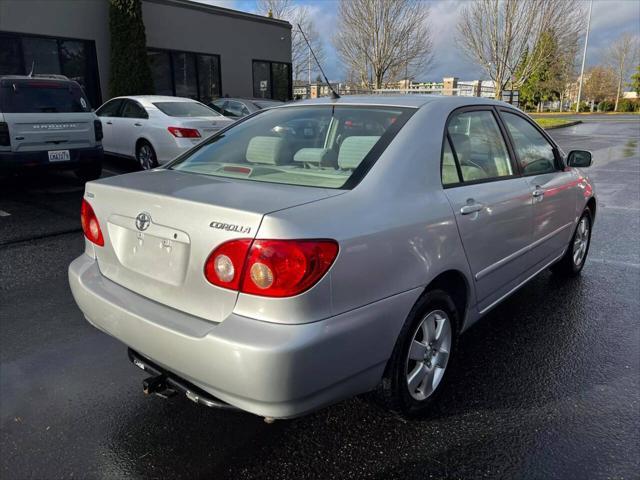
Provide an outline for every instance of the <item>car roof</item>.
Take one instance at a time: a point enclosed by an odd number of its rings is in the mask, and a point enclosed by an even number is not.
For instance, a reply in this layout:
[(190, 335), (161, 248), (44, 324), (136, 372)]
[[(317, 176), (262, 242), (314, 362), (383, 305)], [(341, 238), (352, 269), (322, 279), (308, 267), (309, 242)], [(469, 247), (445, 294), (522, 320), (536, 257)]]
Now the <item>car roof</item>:
[(277, 108), (282, 108), (291, 106), (312, 105), (356, 105), (389, 106), (419, 108), (431, 103), (445, 104), (453, 108), (468, 105), (489, 105), (512, 106), (507, 103), (489, 98), (466, 96), (432, 95), (414, 94), (406, 95), (346, 95), (336, 99), (329, 97), (324, 97), (313, 99), (302, 100), (287, 104)]
[(155, 95), (136, 95), (134, 96), (128, 96), (114, 97), (120, 99), (129, 99), (137, 101), (145, 106), (153, 106), (152, 104), (155, 102), (190, 102), (201, 103), (196, 100), (190, 98), (182, 97), (169, 96)]
[(285, 103), (277, 99), (259, 98), (237, 97), (219, 97), (221, 98), (214, 99), (213, 102), (224, 101), (247, 101), (255, 103), (256, 102), (266, 102), (278, 104)]

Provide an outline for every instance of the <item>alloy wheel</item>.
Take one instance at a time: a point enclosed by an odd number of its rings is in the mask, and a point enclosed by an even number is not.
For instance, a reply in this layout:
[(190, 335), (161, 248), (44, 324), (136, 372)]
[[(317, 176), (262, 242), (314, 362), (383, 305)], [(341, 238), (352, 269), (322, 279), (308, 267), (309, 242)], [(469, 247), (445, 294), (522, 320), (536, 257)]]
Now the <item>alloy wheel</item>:
[(422, 320), (414, 333), (409, 349), (406, 362), (406, 376), (407, 386), (410, 394), (415, 400), (422, 401), (429, 397), (436, 389), (443, 378), (448, 361), (452, 342), (452, 333), (451, 322), (447, 313), (441, 310), (435, 310), (427, 314)]
[(144, 143), (138, 150), (138, 159), (140, 166), (143, 170), (148, 170), (153, 168), (154, 160), (154, 154), (150, 146)]
[(582, 217), (577, 227), (573, 245), (573, 261), (576, 267), (580, 266), (584, 260), (587, 250), (589, 242), (589, 221), (587, 217)]

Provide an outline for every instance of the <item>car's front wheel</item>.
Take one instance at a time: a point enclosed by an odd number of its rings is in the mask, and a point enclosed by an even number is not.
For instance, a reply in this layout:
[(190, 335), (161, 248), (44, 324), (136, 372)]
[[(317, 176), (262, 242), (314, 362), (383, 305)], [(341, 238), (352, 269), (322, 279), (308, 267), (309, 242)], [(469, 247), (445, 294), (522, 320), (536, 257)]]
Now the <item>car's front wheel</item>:
[(154, 149), (149, 143), (145, 141), (140, 141), (136, 149), (136, 158), (141, 169), (144, 170), (148, 170), (154, 168), (158, 166), (157, 157)]
[(560, 261), (551, 267), (552, 271), (555, 273), (567, 276), (574, 276), (579, 274), (582, 270), (585, 264), (590, 245), (592, 222), (592, 216), (589, 208), (586, 208), (579, 220), (570, 243), (565, 254)]
[(424, 412), (434, 401), (441, 389), (455, 352), (457, 336), (458, 314), (455, 304), (449, 295), (441, 290), (434, 290), (427, 293), (416, 303), (404, 325), (386, 369), (379, 391), (379, 395), (383, 402), (389, 409), (410, 416)]

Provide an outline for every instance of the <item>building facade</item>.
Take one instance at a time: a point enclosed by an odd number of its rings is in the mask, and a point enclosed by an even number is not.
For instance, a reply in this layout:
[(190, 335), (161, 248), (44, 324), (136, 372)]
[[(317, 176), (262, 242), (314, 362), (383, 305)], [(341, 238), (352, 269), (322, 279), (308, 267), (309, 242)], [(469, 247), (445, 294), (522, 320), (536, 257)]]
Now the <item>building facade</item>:
[[(142, 7), (148, 55), (156, 94), (190, 97), (206, 102), (221, 96), (271, 98), (287, 100), (292, 98), (291, 55), (291, 26), (288, 22), (186, 0), (142, 0)], [(97, 107), (109, 98), (110, 55), (109, 0), (0, 0), (0, 75), (29, 73), (33, 67), (35, 74), (62, 74), (79, 82), (84, 88), (93, 106)]]

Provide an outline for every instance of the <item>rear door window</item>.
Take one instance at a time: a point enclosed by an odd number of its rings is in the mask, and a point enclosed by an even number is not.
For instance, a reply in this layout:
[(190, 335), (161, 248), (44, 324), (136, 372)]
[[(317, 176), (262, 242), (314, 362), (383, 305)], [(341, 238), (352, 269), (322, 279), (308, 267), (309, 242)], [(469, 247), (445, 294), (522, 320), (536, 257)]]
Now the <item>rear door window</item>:
[(6, 113), (62, 113), (88, 112), (92, 109), (87, 99), (79, 85), (66, 82), (58, 82), (42, 80), (18, 81), (4, 80), (0, 85), (0, 110)]
[(128, 118), (147, 119), (148, 115), (145, 109), (141, 105), (136, 102), (131, 100), (126, 100), (124, 108), (122, 112), (122, 117)]
[(453, 114), (449, 120), (447, 130), (448, 137), (451, 142), (452, 150), (459, 167), (463, 182), (469, 182), (480, 181), (512, 176), (514, 173), (510, 157), (503, 137), (493, 113), (489, 110), (480, 110), (476, 111), (465, 111)]

